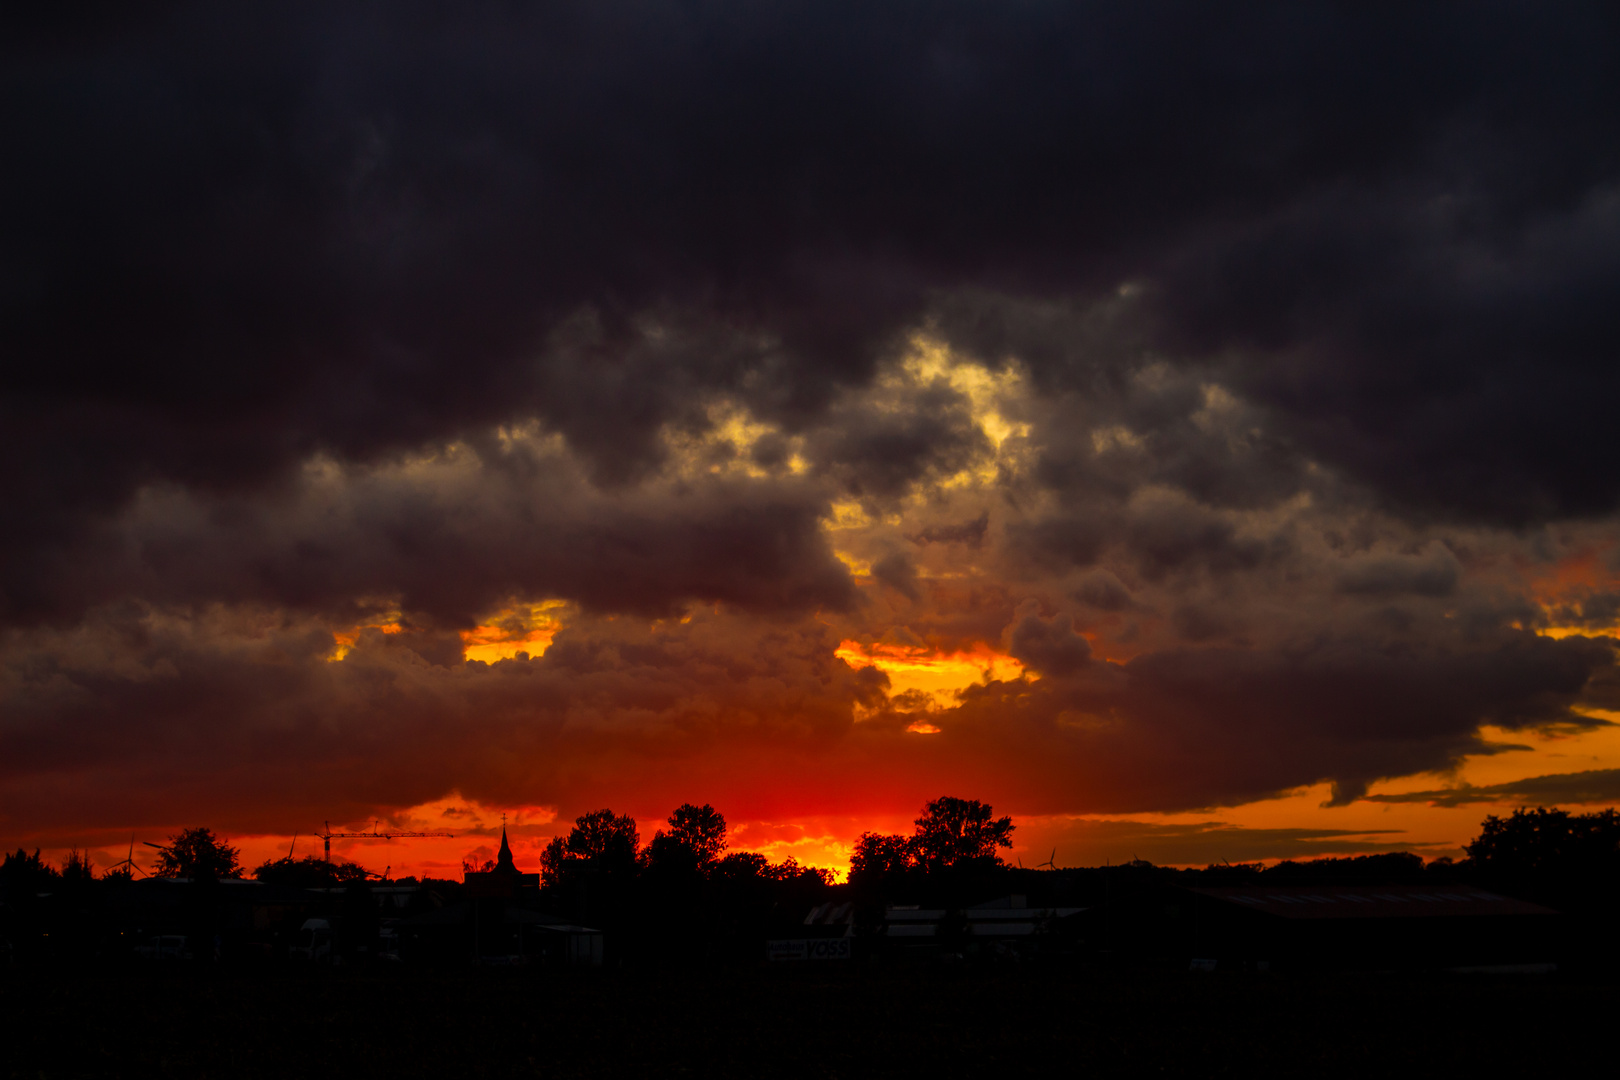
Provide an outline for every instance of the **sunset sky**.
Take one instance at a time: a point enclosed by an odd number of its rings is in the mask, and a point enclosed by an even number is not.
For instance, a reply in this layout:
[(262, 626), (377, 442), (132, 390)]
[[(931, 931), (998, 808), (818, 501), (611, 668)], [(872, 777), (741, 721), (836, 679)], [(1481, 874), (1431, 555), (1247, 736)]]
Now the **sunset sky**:
[(454, 831), (450, 839), (333, 844), (374, 870), (447, 875), (494, 852), (505, 813), (520, 867), (578, 814), (605, 806), (638, 818), (644, 840), (680, 802), (713, 803), (739, 847), (842, 871), (861, 831), (907, 831), (925, 799), (980, 798), (1016, 819), (1014, 860), (1200, 864), (1395, 850), (1456, 856), (1485, 816), (1530, 803), (1592, 809), (1620, 798), (1620, 160), (1619, 10), (1600, 4), (1466, 5), (604, 0), (438, 4), (165, 4), (0, 16), (0, 847), (88, 848), (101, 869), (186, 826), (207, 825), (242, 847), (244, 862), (318, 852), (321, 827)]

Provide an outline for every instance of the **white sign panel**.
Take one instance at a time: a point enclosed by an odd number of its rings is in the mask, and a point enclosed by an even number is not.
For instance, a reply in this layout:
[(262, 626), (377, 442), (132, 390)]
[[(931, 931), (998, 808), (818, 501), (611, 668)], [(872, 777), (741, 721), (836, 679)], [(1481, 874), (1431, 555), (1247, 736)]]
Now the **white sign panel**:
[(851, 956), (851, 938), (814, 938), (810, 939), (780, 939), (767, 941), (768, 958), (772, 961), (829, 960), (849, 960)]

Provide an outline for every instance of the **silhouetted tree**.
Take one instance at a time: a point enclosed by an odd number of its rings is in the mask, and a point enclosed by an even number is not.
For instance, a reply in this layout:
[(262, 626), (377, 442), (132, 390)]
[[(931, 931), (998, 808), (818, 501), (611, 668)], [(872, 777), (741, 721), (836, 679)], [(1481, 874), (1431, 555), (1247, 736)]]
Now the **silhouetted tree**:
[(639, 836), (634, 819), (626, 815), (615, 815), (609, 808), (581, 815), (567, 836), (555, 838), (549, 843), (541, 858), (542, 874), (553, 878), (568, 867), (579, 864), (596, 871), (613, 872), (633, 867), (639, 845)]
[(724, 817), (710, 805), (683, 804), (668, 817), (669, 829), (656, 831), (646, 851), (647, 864), (656, 869), (706, 871), (725, 849), (727, 827)]
[(255, 879), (268, 884), (304, 888), (334, 887), (355, 882), (364, 882), (374, 875), (358, 864), (347, 862), (331, 863), (317, 856), (306, 856), (299, 859), (284, 857), (263, 862), (251, 873)]
[(170, 844), (160, 848), (155, 872), (158, 877), (225, 878), (237, 878), (241, 876), (237, 849), (216, 838), (210, 829), (197, 826), (170, 837)]
[(1620, 885), (1620, 812), (1612, 809), (1577, 815), (1561, 809), (1519, 808), (1506, 819), (1488, 815), (1477, 838), (1465, 848), (1469, 857), (1466, 869), (1483, 884), (1569, 909), (1590, 909), (1612, 902), (1613, 891)]
[(1576, 865), (1605, 866), (1620, 857), (1620, 813), (1613, 808), (1588, 814), (1572, 814), (1559, 808), (1517, 808), (1507, 820), (1490, 814), (1483, 824), (1481, 833), (1465, 850), (1478, 868), (1518, 874), (1552, 873)]
[(633, 818), (604, 809), (579, 816), (566, 837), (554, 837), (541, 853), (540, 866), (542, 885), (561, 906), (579, 918), (593, 920), (604, 925), (617, 923), (624, 917), (637, 866), (639, 835)]
[(828, 885), (832, 883), (832, 873), (824, 869), (800, 865), (791, 855), (780, 863), (766, 865), (762, 873), (767, 879), (777, 882), (798, 882)]
[(857, 840), (851, 858), (849, 881), (864, 904), (871, 904), (903, 894), (915, 898), (927, 893), (941, 900), (955, 902), (961, 894), (994, 889), (1005, 884), (999, 876), (1005, 869), (998, 850), (1010, 847), (1014, 826), (1010, 817), (995, 818), (988, 803), (946, 796), (928, 802), (917, 819), (912, 837), (865, 832)]
[(95, 876), (87, 853), (82, 853), (76, 849), (71, 849), (61, 871), (61, 876), (64, 882), (82, 886), (88, 884), (93, 881)]
[(15, 902), (53, 889), (61, 877), (56, 869), (43, 860), (38, 849), (30, 855), (20, 848), (13, 854), (8, 852), (0, 863), (0, 898)]
[(922, 816), (917, 819), (912, 845), (916, 860), (925, 870), (947, 869), (968, 862), (981, 861), (1000, 865), (998, 849), (1012, 847), (1010, 837), (1015, 827), (1010, 817), (992, 819), (992, 808), (986, 803), (946, 796), (926, 803)]
[(826, 872), (800, 866), (794, 859), (774, 864), (759, 852), (733, 851), (714, 861), (706, 879), (706, 895), (711, 899), (701, 922), (695, 923), (709, 939), (715, 955), (753, 962), (757, 958), (760, 939), (772, 936), (791, 936), (802, 931), (804, 913), (826, 898), (830, 877)]
[(850, 867), (850, 882), (856, 884), (875, 883), (891, 879), (916, 866), (915, 850), (912, 838), (896, 835), (887, 835), (868, 832), (861, 835), (857, 840), (852, 853)]
[(813, 880), (822, 884), (831, 884), (831, 872), (822, 869), (802, 866), (792, 856), (777, 864), (771, 863), (766, 856), (756, 852), (733, 852), (716, 861), (711, 872), (711, 878), (720, 883), (733, 883), (753, 880), (769, 882), (783, 882), (803, 880)]
[(769, 865), (768, 859), (763, 855), (756, 852), (733, 852), (716, 861), (712, 875), (718, 880), (724, 882), (748, 880), (765, 878)]

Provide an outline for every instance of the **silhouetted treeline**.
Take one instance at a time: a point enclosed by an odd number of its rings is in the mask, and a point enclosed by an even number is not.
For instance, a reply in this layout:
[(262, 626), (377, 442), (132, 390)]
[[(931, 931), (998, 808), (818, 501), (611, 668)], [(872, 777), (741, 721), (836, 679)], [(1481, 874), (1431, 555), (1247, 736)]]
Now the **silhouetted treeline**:
[(644, 847), (634, 819), (605, 809), (579, 816), (568, 834), (552, 839), (541, 856), (541, 901), (548, 910), (607, 932), (610, 953), (650, 960), (688, 960), (694, 957), (753, 956), (759, 952), (759, 941), (772, 932), (788, 929), (832, 888), (828, 871), (799, 865), (792, 857), (776, 864), (755, 852), (727, 852), (727, 823), (712, 806), (685, 804), (677, 809)]
[(1614, 911), (1620, 888), (1620, 813), (1612, 808), (1593, 813), (1574, 814), (1558, 809), (1519, 809), (1505, 819), (1492, 816), (1486, 819), (1479, 837), (1467, 847), (1468, 859), (1458, 867), (1477, 883), (1573, 913)]
[(1506, 818), (1491, 815), (1483, 822), (1480, 835), (1465, 847), (1465, 859), (1440, 858), (1427, 862), (1412, 853), (1388, 853), (1342, 858), (1324, 858), (1303, 862), (1285, 861), (1272, 866), (1218, 864), (1201, 870), (1174, 872), (1184, 879), (1210, 885), (1264, 884), (1278, 886), (1317, 885), (1470, 884), (1574, 914), (1614, 910), (1620, 902), (1620, 813), (1613, 809), (1577, 814), (1555, 808), (1519, 808)]
[(994, 818), (991, 806), (978, 801), (946, 796), (926, 803), (911, 836), (865, 833), (858, 839), (852, 854), (849, 881), (856, 899), (866, 907), (903, 897), (907, 901), (954, 907), (994, 893), (1005, 885), (1009, 870), (1000, 855), (1000, 849), (1010, 848), (1014, 825), (1009, 817)]
[(268, 860), (258, 866), (253, 873), (254, 879), (268, 884), (304, 888), (326, 888), (364, 882), (374, 879), (380, 880), (380, 876), (353, 862), (331, 862), (315, 856), (305, 856), (299, 859), (289, 857), (273, 860)]
[[(801, 934), (806, 912), (830, 901), (849, 904), (857, 934), (871, 932), (891, 904), (955, 910), (1014, 894), (1036, 905), (1095, 907), (1163, 886), (1473, 885), (1551, 907), (1575, 918), (1596, 954), (1612, 952), (1620, 903), (1620, 813), (1611, 809), (1586, 814), (1539, 807), (1487, 818), (1461, 860), (1425, 860), (1407, 851), (1264, 865), (1220, 863), (1200, 869), (1161, 868), (1140, 860), (1107, 867), (1031, 869), (1005, 863), (1014, 825), (982, 802), (945, 796), (926, 804), (910, 835), (865, 834), (856, 842), (848, 883), (835, 885), (826, 871), (729, 849), (726, 819), (713, 806), (683, 804), (643, 844), (636, 821), (606, 809), (582, 815), (541, 853), (538, 891), (524, 905), (605, 933), (614, 963), (756, 962), (763, 939)], [(164, 881), (148, 881), (130, 858), (99, 875), (76, 850), (58, 867), (23, 849), (0, 858), (0, 964), (38, 956), (57, 960), (125, 957), (162, 922), (194, 959), (219, 955), (292, 956), (303, 921), (313, 913), (342, 926), (346, 947), (362, 954), (394, 922), (454, 908), (470, 895), (461, 881), (404, 878), (388, 882), (359, 865), (309, 857), (266, 860), (245, 884), (236, 849), (204, 827), (182, 831), (159, 849), (156, 872)], [(249, 917), (220, 914), (246, 896), (257, 905)]]

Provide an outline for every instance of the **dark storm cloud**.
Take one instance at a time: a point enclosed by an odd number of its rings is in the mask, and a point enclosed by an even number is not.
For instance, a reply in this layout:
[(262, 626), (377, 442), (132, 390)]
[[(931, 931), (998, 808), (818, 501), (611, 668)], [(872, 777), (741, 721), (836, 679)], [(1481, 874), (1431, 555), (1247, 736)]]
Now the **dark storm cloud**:
[(1322, 491), (1324, 478), (1312, 475), (1304, 453), (1269, 429), (1266, 414), (1209, 382), (1220, 371), (1199, 365), (1170, 365), (1159, 355), (1143, 290), (1130, 284), (1109, 297), (1048, 301), (971, 291), (953, 293), (932, 309), (930, 326), (958, 348), (990, 365), (1014, 359), (1031, 375), (1039, 395), (1027, 405), (1025, 418), (1033, 421), (1034, 472), (1041, 485), (1077, 498), (1123, 499), (1145, 485), (1177, 488), (1203, 504), (1233, 510), (1261, 509), (1305, 491)]
[(918, 545), (923, 546), (939, 543), (960, 543), (976, 549), (982, 546), (988, 529), (990, 515), (985, 511), (975, 518), (965, 522), (949, 524), (939, 524), (927, 526), (908, 538)]
[(315, 626), (262, 610), (223, 610), (188, 618), (129, 604), (97, 612), (73, 631), (38, 633), (11, 640), (0, 671), (0, 827), (19, 837), (49, 827), (181, 820), (204, 806), (232, 832), (279, 832), (341, 813), (353, 819), (435, 799), (454, 787), (468, 798), (503, 805), (561, 804), (577, 814), (604, 797), (639, 804), (704, 778), (714, 798), (749, 784), (749, 759), (800, 758), (824, 751), (851, 728), (850, 704), (880, 696), (882, 673), (857, 673), (833, 658), (826, 628), (816, 624), (763, 626), (754, 620), (703, 613), (662, 626), (624, 619), (587, 620), (562, 632), (542, 658), (448, 665), (437, 662), (445, 640), (432, 632), (364, 633), (342, 663), (328, 662), (333, 637)]
[(1349, 561), (1339, 576), (1338, 586), (1343, 592), (1373, 596), (1393, 596), (1407, 594), (1440, 597), (1448, 595), (1456, 589), (1461, 568), (1455, 556), (1443, 547), (1438, 546), (1423, 556), (1392, 555), (1360, 557)]
[(760, 615), (847, 608), (855, 597), (848, 573), (831, 553), (819, 525), (822, 503), (814, 490), (786, 484), (769, 488), (700, 478), (675, 487), (604, 498), (577, 475), (569, 458), (535, 449), (530, 440), (515, 440), (510, 447), (490, 446), (387, 467), (307, 474), (295, 489), (272, 499), (192, 498), (176, 491), (148, 494), (119, 536), (117, 562), (109, 555), (102, 600), (120, 584), (135, 582), (142, 595), (165, 604), (258, 603), (356, 619), (356, 601), (395, 603), (407, 616), (462, 628), (516, 597), (563, 597), (592, 609), (664, 616), (695, 600), (722, 601)]
[[(1107, 501), (1092, 501), (1084, 515), (1065, 509), (1046, 517), (1014, 523), (1008, 527), (1010, 549), (1015, 558), (1048, 568), (1091, 567), (1108, 551), (1118, 546), (1142, 578), (1150, 582), (1184, 582), (1200, 574), (1228, 575), (1252, 571), (1290, 558), (1294, 545), (1286, 529), (1270, 529), (1257, 534), (1240, 531), (1241, 519), (1160, 491), (1144, 493), (1128, 506), (1110, 506)], [(1105, 602), (1117, 603), (1118, 595), (1110, 595)]]
[(897, 402), (881, 392), (834, 410), (828, 427), (810, 440), (810, 454), (852, 494), (870, 499), (891, 501), (907, 492), (923, 477), (943, 478), (970, 465), (990, 448), (984, 432), (974, 423), (966, 398), (944, 384), (917, 387)]
[(1092, 566), (1111, 541), (1116, 523), (1106, 511), (1095, 511), (1085, 515), (1063, 512), (1032, 522), (1012, 522), (1008, 528), (1008, 549), (1018, 562), (1055, 569)]
[[(84, 820), (175, 819), (189, 799), (269, 830), (284, 813), (361, 816), (445, 794), (585, 808), (612, 794), (679, 801), (706, 782), (760, 813), (977, 791), (1021, 813), (1131, 812), (1230, 804), (1328, 780), (1342, 804), (1380, 778), (1446, 768), (1489, 748), (1478, 726), (1594, 725), (1572, 709), (1620, 702), (1612, 640), (1535, 638), (1517, 627), (1612, 624), (1613, 584), (1570, 567), (1613, 546), (1612, 402), (1620, 397), (1620, 84), (1614, 14), (1595, 5), (1378, 6), (1325, 4), (871, 2), (423, 4), (297, 4), (250, 9), (183, 3), (92, 16), (0, 17), (0, 761), (5, 829), (79, 799)], [(954, 704), (836, 660), (841, 641), (970, 659), (1005, 646), (1039, 678), (979, 682)], [(566, 600), (567, 626), (531, 661), (465, 662), (458, 630), (494, 617), (517, 628), (539, 600)], [(352, 653), (332, 663), (333, 635), (363, 626)]]
[[(1613, 12), (1591, 5), (1398, 8), (1289, 3), (1221, 9), (1198, 4), (606, 4), (226, 8), (181, 3), (114, 17), (5, 18), (5, 224), (0, 243), (5, 610), (11, 618), (63, 615), (64, 550), (141, 485), (160, 480), (226, 492), (271, 482), (316, 451), (362, 461), (531, 415), (565, 435), (602, 484), (629, 483), (661, 459), (660, 430), (702, 423), (701, 403), (721, 393), (795, 432), (870, 374), (932, 304), (958, 290), (1109, 306), (1125, 281), (1138, 296), (1086, 357), (1008, 340), (1041, 387), (1094, 388), (1145, 353), (1203, 362), (1268, 412), (1275, 432), (1416, 512), (1516, 521), (1612, 509), (1620, 474), (1601, 467), (1620, 328), (1610, 294), (1620, 255)], [(830, 443), (827, 462), (854, 489), (886, 495), (928, 467), (954, 430), (876, 417)], [(1213, 469), (1188, 432), (1184, 452), (1159, 454), (1160, 469), (1198, 497), (1234, 505), (1293, 473), (1285, 442), (1253, 451), (1268, 468)]]
[[(1162, 298), (1170, 325), (1189, 349), (1228, 351), (1238, 339), (1248, 348), (1244, 365), (1228, 368), (1235, 387), (1276, 409), (1282, 433), (1383, 491), (1397, 505), (1421, 513), (1520, 524), (1563, 514), (1597, 514), (1612, 510), (1620, 482), (1612, 470), (1584, 467), (1602, 452), (1603, 405), (1620, 389), (1613, 361), (1620, 338), (1620, 320), (1599, 299), (1620, 268), (1620, 191), (1607, 153), (1573, 158), (1575, 132), (1557, 132), (1569, 145), (1547, 145), (1526, 129), (1537, 122), (1518, 103), (1502, 102), (1512, 119), (1498, 128), (1483, 117), (1453, 144), (1435, 147), (1436, 173), (1419, 181), (1311, 196), (1240, 238), (1197, 252), (1196, 285), (1167, 274)], [(1608, 127), (1620, 113), (1613, 87), (1605, 87), (1569, 120)]]
[[(1591, 678), (1613, 664), (1609, 643), (1576, 638), (1554, 641), (1519, 633), (1483, 645), (1458, 635), (1395, 651), (1379, 640), (1324, 640), (1271, 649), (1166, 649), (1143, 654), (1122, 665), (1072, 665), (1034, 683), (995, 683), (965, 691), (959, 712), (936, 719), (947, 753), (1018, 763), (1020, 791), (1033, 812), (1055, 812), (1080, 800), (1089, 812), (1123, 813), (1237, 804), (1313, 783), (1332, 782), (1334, 803), (1349, 803), (1379, 778), (1449, 768), (1467, 754), (1490, 752), (1476, 730), (1486, 722), (1511, 729), (1552, 725), (1601, 726), (1569, 709)], [(1038, 627), (1026, 617), (1019, 630)]]
[(1090, 644), (1074, 630), (1072, 618), (1065, 613), (1048, 620), (1042, 619), (1036, 611), (1030, 611), (1014, 624), (1009, 635), (1008, 653), (1033, 671), (1043, 675), (1069, 675), (1085, 666), (1091, 659)]
[(71, 631), (11, 632), (0, 677), (0, 820), (12, 836), (109, 821), (171, 823), (204, 806), (229, 830), (282, 832), (337, 812), (353, 818), (430, 801), (453, 789), (489, 805), (555, 805), (571, 814), (595, 805), (672, 805), (695, 789), (747, 815), (869, 810), (875, 799), (906, 804), (963, 781), (1016, 813), (1119, 813), (1226, 805), (1329, 779), (1343, 801), (1380, 776), (1444, 768), (1462, 754), (1486, 751), (1476, 725), (1582, 724), (1566, 707), (1611, 650), (1595, 641), (1512, 639), (1472, 653), (1436, 643), (1425, 657), (1401, 658), (1349, 641), (1307, 652), (1163, 651), (1118, 666), (1091, 658), (1066, 619), (1024, 610), (1010, 628), (1018, 652), (1045, 675), (1037, 682), (991, 683), (966, 692), (960, 706), (923, 713), (943, 731), (926, 738), (904, 732), (922, 701), (885, 699), (882, 673), (852, 670), (831, 655), (838, 634), (814, 620), (774, 623), (699, 608), (687, 621), (586, 618), (560, 632), (543, 657), (492, 664), (444, 662), (457, 640), (430, 630), (365, 631), (341, 664), (329, 661), (333, 638), (316, 624), (261, 609), (222, 609), (182, 616), (131, 605), (103, 609)]
[(1107, 613), (1129, 609), (1134, 603), (1132, 595), (1116, 575), (1106, 570), (1099, 569), (1086, 574), (1072, 595), (1075, 600)]
[(874, 563), (872, 569), (872, 576), (895, 590), (908, 599), (914, 601), (920, 599), (919, 578), (915, 565), (901, 552), (895, 552)]
[(1400, 794), (1362, 796), (1366, 801), (1389, 803), (1425, 803), (1433, 806), (1454, 807), (1479, 803), (1512, 803), (1544, 805), (1608, 803), (1620, 800), (1620, 769), (1603, 769), (1564, 774), (1537, 776), (1499, 784), (1475, 786), (1465, 785), (1455, 788), (1412, 792)]
[(1231, 522), (1200, 507), (1175, 500), (1152, 499), (1137, 509), (1129, 528), (1128, 545), (1137, 558), (1142, 573), (1152, 581), (1185, 569), (1201, 567), (1217, 570), (1247, 569), (1255, 567), (1268, 557), (1272, 546), (1256, 538), (1238, 536)]
[(1575, 595), (1566, 597), (1549, 611), (1548, 615), (1555, 624), (1563, 626), (1576, 625), (1593, 628), (1609, 628), (1620, 622), (1620, 591), (1585, 589), (1577, 590)]

